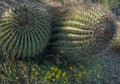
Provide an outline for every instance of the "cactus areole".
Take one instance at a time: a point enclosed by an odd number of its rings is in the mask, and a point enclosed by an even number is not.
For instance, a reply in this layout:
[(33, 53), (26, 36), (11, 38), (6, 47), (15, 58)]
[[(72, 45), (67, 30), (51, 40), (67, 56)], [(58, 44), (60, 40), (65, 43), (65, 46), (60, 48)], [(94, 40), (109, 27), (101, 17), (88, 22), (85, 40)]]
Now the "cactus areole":
[(46, 46), (49, 39), (49, 37), (51, 33), (50, 28), (51, 28), (50, 23), (46, 9), (43, 9), (39, 10), (38, 8), (30, 6), (31, 5), (24, 5), (22, 6), (16, 7), (13, 9), (9, 9), (4, 12), (1, 19), (0, 20), (0, 44), (2, 48), (3, 53), (7, 55), (19, 58), (20, 57), (24, 58), (27, 57), (34, 56), (42, 52), (43, 50)]
[(108, 47), (111, 42), (112, 41), (115, 34), (116, 30), (117, 27), (113, 16), (111, 12), (105, 8), (101, 6), (93, 4), (72, 4), (74, 5), (69, 5), (56, 8), (56, 11), (58, 12), (53, 13), (53, 31), (52, 29), (53, 48), (56, 53), (66, 57), (70, 60), (76, 61), (82, 59), (86, 57), (90, 57), (100, 53), (101, 52)]

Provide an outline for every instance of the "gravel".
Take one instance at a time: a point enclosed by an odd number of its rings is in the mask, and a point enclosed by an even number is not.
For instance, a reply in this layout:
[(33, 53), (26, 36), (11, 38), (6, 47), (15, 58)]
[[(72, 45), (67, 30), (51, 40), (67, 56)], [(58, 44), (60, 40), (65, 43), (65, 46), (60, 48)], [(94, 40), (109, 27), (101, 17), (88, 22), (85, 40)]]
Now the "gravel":
[(103, 53), (101, 55), (102, 62), (101, 65), (101, 84), (120, 84), (120, 54), (115, 52), (110, 48), (108, 49)]

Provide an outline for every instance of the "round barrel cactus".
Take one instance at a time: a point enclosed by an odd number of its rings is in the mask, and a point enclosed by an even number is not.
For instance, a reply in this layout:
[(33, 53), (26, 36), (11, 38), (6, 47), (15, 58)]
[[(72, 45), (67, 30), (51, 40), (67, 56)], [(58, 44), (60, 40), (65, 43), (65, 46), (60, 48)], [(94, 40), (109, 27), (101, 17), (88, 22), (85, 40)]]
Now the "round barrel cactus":
[(1, 18), (0, 21), (0, 44), (2, 48), (3, 53), (12, 57), (21, 58), (26, 58), (28, 57), (37, 55), (42, 52), (44, 48), (45, 48), (49, 39), (51, 33), (50, 28), (51, 28), (50, 23), (51, 25), (49, 18), (46, 8), (43, 8), (41, 5), (41, 8), (37, 8), (36, 6), (26, 5), (20, 5), (20, 6), (13, 8), (11, 8), (7, 10), (3, 13)]
[(70, 4), (60, 7), (58, 7), (56, 8), (52, 18), (53, 18), (52, 39), (51, 43), (52, 41), (53, 50), (57, 52), (56, 53), (61, 55), (62, 56), (66, 57), (70, 60), (77, 61), (84, 58), (92, 56), (98, 54), (108, 47), (116, 32), (117, 26), (113, 16), (111, 12), (107, 9), (99, 5), (91, 4), (79, 4), (75, 3), (77, 4)]

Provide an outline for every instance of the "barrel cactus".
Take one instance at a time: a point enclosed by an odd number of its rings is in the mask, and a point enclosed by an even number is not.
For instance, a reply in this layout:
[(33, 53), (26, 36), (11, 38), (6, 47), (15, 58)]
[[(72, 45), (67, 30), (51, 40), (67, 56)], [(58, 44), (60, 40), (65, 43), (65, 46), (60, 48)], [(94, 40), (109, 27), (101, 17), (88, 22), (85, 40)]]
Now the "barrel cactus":
[(54, 11), (52, 19), (53, 17), (52, 40), (52, 47), (55, 52), (56, 50), (55, 54), (59, 54), (62, 56), (66, 57), (71, 61), (78, 61), (84, 58), (96, 55), (103, 51), (106, 47), (107, 48), (113, 39), (114, 36), (116, 32), (117, 27), (116, 23), (114, 19), (114, 15), (107, 9), (99, 5), (84, 3), (85, 4), (80, 4), (74, 3), (76, 4), (70, 4), (60, 7), (55, 8), (55, 13)]
[(43, 7), (39, 8), (36, 6), (27, 5), (25, 4), (26, 5), (21, 5), (17, 7), (13, 8), (10, 8), (3, 13), (1, 18), (0, 21), (0, 44), (2, 48), (3, 53), (12, 57), (19, 58), (26, 58), (28, 57), (37, 55), (43, 51), (43, 50), (46, 46), (49, 39), (51, 33), (50, 29), (51, 27), (48, 13), (47, 12), (46, 8)]

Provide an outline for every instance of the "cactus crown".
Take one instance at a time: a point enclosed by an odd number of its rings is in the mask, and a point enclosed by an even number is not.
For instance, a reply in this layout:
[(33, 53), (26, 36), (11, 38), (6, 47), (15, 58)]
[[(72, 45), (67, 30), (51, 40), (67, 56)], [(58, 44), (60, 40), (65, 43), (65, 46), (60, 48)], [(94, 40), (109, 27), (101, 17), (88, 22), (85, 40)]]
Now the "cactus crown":
[[(111, 41), (114, 36), (116, 28), (117, 28), (115, 22), (114, 17), (113, 19), (112, 13), (108, 10), (98, 5), (92, 4), (80, 4), (74, 3), (76, 4), (72, 4), (61, 7), (56, 8), (56, 11), (53, 16), (53, 37), (52, 39), (54, 39), (53, 44), (54, 47), (57, 53), (61, 53), (63, 56), (67, 56), (70, 60), (76, 60), (91, 56), (95, 55), (99, 53), (105, 49)], [(62, 54), (61, 52), (62, 50)]]
[(2, 50), (4, 53), (5, 54), (16, 57), (25, 57), (34, 56), (38, 54), (39, 53), (41, 53), (46, 46), (49, 39), (50, 33), (51, 33), (50, 28), (50, 21), (47, 14), (46, 9), (42, 9), (41, 7), (40, 11), (37, 7), (33, 7), (29, 5), (25, 5), (17, 7), (16, 7), (13, 9), (9, 9), (3, 13), (2, 17), (0, 21), (0, 45), (2, 46)]

